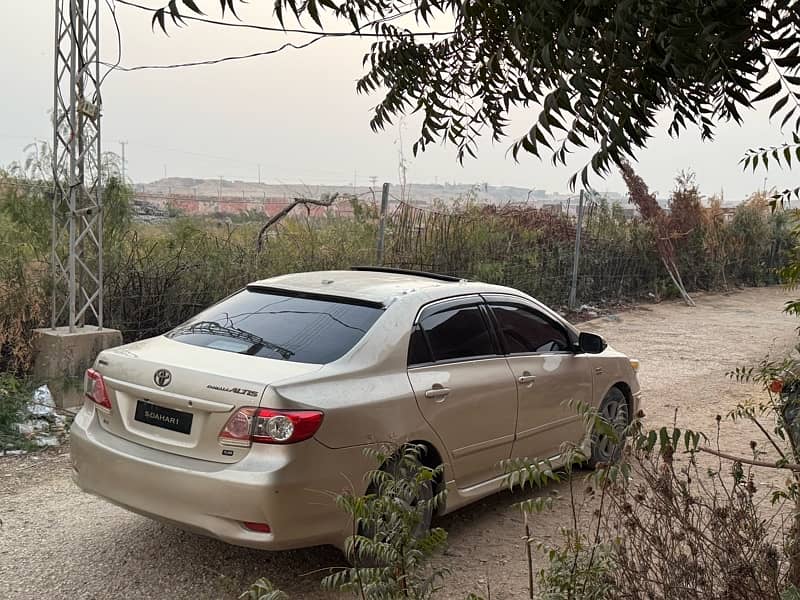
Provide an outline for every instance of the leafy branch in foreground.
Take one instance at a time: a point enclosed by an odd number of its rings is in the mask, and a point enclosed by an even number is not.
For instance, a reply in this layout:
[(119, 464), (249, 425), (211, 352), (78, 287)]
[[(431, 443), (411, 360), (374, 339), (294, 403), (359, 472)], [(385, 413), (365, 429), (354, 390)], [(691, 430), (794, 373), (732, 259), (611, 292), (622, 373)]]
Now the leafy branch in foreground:
[[(497, 141), (510, 135), (511, 113), (536, 106), (533, 119), (512, 146), (512, 153), (550, 154), (555, 163), (565, 164), (573, 151), (589, 146), (593, 156), (580, 172), (581, 182), (587, 186), (590, 172), (604, 175), (645, 146), (656, 128), (659, 112), (669, 112), (668, 132), (674, 136), (695, 125), (704, 139), (712, 139), (718, 122), (741, 121), (743, 110), (759, 102), (772, 101), (772, 115), (800, 130), (800, 75), (800, 0), (733, 0), (720, 2), (619, 0), (606, 2), (570, 0), (542, 0), (519, 2), (428, 0), (410, 5), (402, 0), (275, 0), (275, 16), (284, 28), (290, 18), (308, 18), (321, 27), (324, 15), (350, 23), (355, 31), (377, 38), (364, 58), (366, 72), (357, 85), (358, 92), (385, 94), (374, 110), (370, 126), (377, 131), (386, 128), (403, 115), (416, 111), (423, 116), (414, 149), (415, 153), (443, 140), (456, 146), (459, 159), (477, 155), (477, 139), (485, 133)], [(169, 16), (177, 26), (184, 23), (178, 9), (201, 15), (200, 2), (172, 0), (156, 12), (153, 23), (166, 32)], [(451, 35), (428, 36), (425, 30), (439, 19), (453, 24)], [(219, 0), (223, 13), (234, 10), (235, 0)], [(577, 184), (577, 172), (570, 183)]]
[(364, 496), (344, 492), (336, 497), (336, 504), (352, 518), (353, 534), (345, 542), (345, 553), (352, 566), (335, 572), (323, 579), (322, 586), (326, 589), (352, 592), (363, 599), (406, 599), (424, 600), (432, 597), (442, 583), (448, 570), (432, 567), (429, 562), (433, 556), (443, 551), (446, 545), (447, 535), (443, 528), (429, 528), (431, 517), (445, 501), (446, 491), (437, 489), (444, 467), (431, 468), (423, 465), (426, 447), (414, 444), (408, 444), (400, 448), (365, 449), (365, 453), (373, 458), (380, 468), (367, 473), (368, 491)]
[[(792, 132), (792, 142), (787, 142), (780, 145), (748, 150), (740, 162), (745, 170), (750, 167), (754, 172), (759, 165), (768, 171), (771, 159), (774, 165), (784, 168), (791, 169), (796, 165), (800, 164), (800, 135), (796, 132)], [(773, 208), (778, 204), (786, 204), (793, 199), (800, 199), (800, 186), (793, 188), (789, 188), (773, 193), (771, 204)]]

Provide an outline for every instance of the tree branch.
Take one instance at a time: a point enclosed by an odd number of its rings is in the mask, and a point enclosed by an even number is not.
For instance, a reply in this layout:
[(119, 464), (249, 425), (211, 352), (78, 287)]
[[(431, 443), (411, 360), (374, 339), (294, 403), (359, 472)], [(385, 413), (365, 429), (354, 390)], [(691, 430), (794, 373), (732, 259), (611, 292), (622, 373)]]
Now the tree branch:
[(794, 464), (788, 463), (782, 464), (778, 461), (773, 462), (767, 461), (762, 461), (740, 457), (708, 448), (709, 447), (701, 447), (697, 449), (702, 452), (708, 453), (725, 459), (755, 466), (789, 470), (795, 472), (800, 472), (800, 464)]
[(288, 215), (297, 205), (312, 205), (330, 207), (340, 194), (334, 193), (333, 195), (319, 200), (308, 198), (294, 198), (292, 203), (288, 205), (271, 217), (260, 230), (258, 235), (256, 244), (257, 252), (262, 252), (264, 238), (268, 229)]

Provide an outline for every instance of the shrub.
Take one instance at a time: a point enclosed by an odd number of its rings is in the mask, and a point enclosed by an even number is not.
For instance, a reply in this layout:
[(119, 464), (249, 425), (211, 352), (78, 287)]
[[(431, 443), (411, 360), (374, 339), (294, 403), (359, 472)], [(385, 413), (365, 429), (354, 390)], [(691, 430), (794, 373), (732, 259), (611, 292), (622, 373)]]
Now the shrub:
[(0, 456), (7, 449), (28, 448), (29, 442), (18, 431), (15, 424), (21, 421), (24, 414), (26, 405), (30, 398), (32, 390), (28, 384), (10, 374), (0, 374)]
[(436, 489), (435, 483), (442, 477), (442, 466), (432, 469), (422, 464), (425, 448), (419, 445), (409, 444), (399, 448), (368, 449), (364, 451), (382, 467), (367, 473), (368, 491), (364, 496), (347, 493), (338, 495), (335, 502), (352, 518), (353, 534), (346, 540), (345, 553), (352, 565), (328, 576), (321, 582), (325, 589), (353, 592), (364, 599), (404, 599), (425, 600), (432, 597), (444, 579), (446, 571), (432, 567), (429, 560), (445, 548), (447, 533), (441, 528), (425, 529), (429, 514), (433, 514), (444, 501), (445, 491)]

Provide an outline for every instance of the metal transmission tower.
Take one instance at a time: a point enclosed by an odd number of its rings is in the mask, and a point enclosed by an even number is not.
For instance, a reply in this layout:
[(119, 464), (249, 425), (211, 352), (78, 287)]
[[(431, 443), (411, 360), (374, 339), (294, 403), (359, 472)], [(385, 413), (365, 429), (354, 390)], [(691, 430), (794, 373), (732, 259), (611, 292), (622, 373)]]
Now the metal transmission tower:
[(103, 327), (103, 231), (101, 177), (101, 113), (99, 43), (99, 0), (55, 0), (55, 35), (53, 141), (53, 163), (54, 193), (52, 205), (52, 273), (53, 277), (52, 326), (67, 325), (71, 333), (88, 323)]

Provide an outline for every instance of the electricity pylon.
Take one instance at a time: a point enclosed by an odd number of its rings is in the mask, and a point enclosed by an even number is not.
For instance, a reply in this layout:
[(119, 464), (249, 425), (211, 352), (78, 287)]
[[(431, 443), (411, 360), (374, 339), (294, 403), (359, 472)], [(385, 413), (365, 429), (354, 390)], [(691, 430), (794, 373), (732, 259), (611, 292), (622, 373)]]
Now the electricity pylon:
[(99, 0), (55, 0), (55, 36), (53, 142), (52, 162), (54, 185), (52, 204), (52, 244), (51, 265), (53, 281), (51, 326), (68, 325), (70, 333), (87, 324), (103, 327), (103, 230), (101, 176), (101, 112), (99, 42)]

